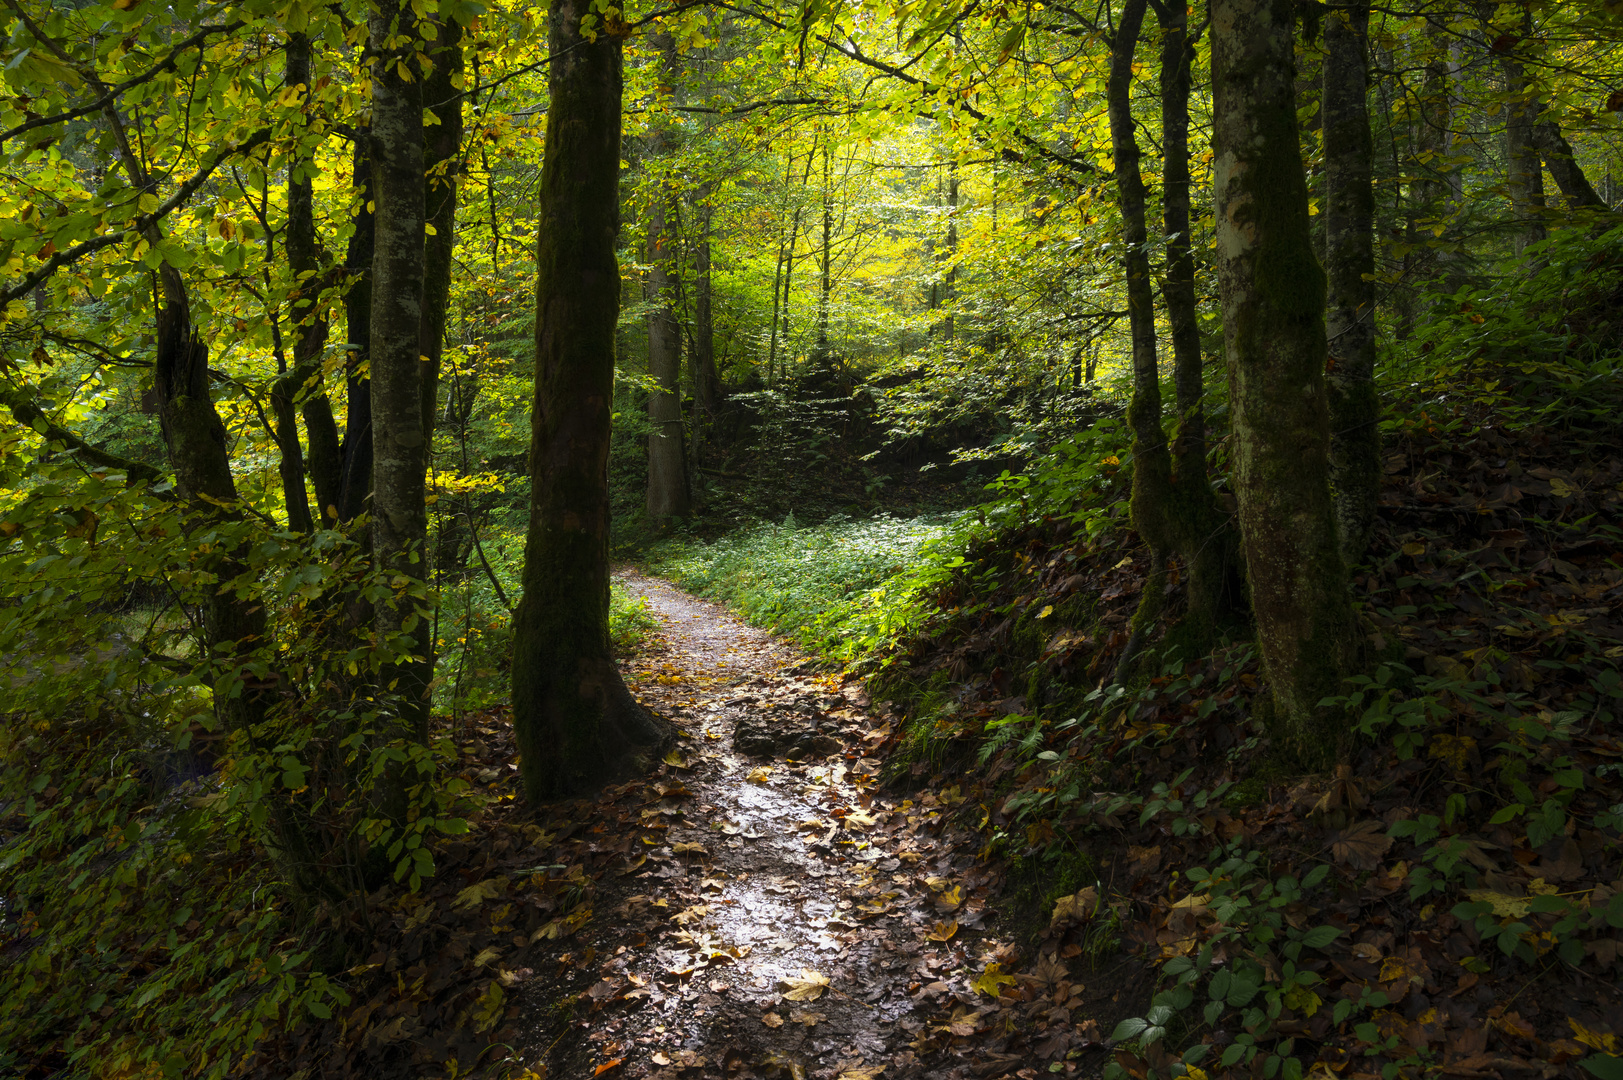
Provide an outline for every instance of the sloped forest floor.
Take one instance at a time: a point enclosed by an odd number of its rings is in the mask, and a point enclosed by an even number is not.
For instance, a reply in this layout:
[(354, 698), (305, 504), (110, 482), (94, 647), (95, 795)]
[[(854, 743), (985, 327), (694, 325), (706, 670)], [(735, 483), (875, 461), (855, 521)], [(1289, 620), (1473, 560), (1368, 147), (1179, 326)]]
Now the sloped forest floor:
[(627, 573), (664, 628), (624, 669), (638, 696), (681, 728), (680, 743), (653, 774), (587, 800), (533, 811), (522, 805), (506, 714), (480, 713), (454, 729), (466, 772), (491, 799), (471, 838), (443, 844), (438, 875), (422, 894), (379, 893), (367, 958), (349, 972), (356, 1000), (346, 1014), (264, 1047), (275, 1071), (320, 1075), (787, 1077), (800, 1080), (1077, 1076), (1381, 1080), (1424, 1076), (1616, 1080), (1623, 1057), (1619, 954), (1623, 941), (1623, 749), (1617, 660), (1623, 656), (1623, 460), (1605, 433), (1450, 434), (1417, 426), (1390, 441), (1379, 533), (1357, 581), (1378, 674), (1347, 707), (1360, 728), (1346, 766), (1304, 777), (1271, 756), (1256, 706), (1267, 689), (1250, 646), (1237, 639), (1185, 663), (1172, 655), (1181, 588), (1174, 582), (1151, 674), (1107, 688), (1145, 577), (1146, 553), (1124, 529), (1089, 537), (1071, 521), (1040, 518), (984, 536), (922, 604), (923, 615), (864, 677), (829, 673), (779, 641), (658, 580)]
[(312, 1026), (272, 1053), (306, 1074), (488, 1075), (519, 1077), (777, 1077), (818, 1080), (921, 1076), (1004, 1076), (1031, 1063), (1035, 1041), (1060, 1072), (1075, 1073), (1103, 1059), (1102, 1031), (1146, 1002), (1143, 962), (1123, 957), (1091, 964), (1078, 943), (1055, 940), (1041, 961), (994, 929), (1002, 871), (977, 859), (980, 837), (955, 823), (973, 808), (960, 784), (905, 795), (881, 786), (877, 747), (894, 742), (899, 715), (872, 707), (854, 676), (829, 674), (779, 640), (657, 579), (630, 573), (623, 580), (649, 603), (664, 629), (623, 668), (636, 695), (680, 728), (679, 744), (650, 777), (607, 789), (598, 798), (527, 813), (519, 802), (513, 749), (503, 713), (487, 713), (460, 732), (469, 777), (485, 784), (498, 801), (472, 842), (447, 844), (436, 883), (419, 895), (391, 898), (375, 954), (349, 974), (374, 990), (336, 1024)]

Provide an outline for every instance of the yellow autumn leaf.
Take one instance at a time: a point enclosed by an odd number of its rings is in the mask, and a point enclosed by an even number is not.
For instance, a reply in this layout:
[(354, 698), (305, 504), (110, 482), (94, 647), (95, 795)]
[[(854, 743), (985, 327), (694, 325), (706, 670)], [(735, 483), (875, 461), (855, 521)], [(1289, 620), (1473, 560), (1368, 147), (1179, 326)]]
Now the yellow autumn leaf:
[(685, 769), (689, 766), (679, 751), (673, 749), (664, 756), (663, 761), (666, 764), (679, 769)]
[(484, 879), (465, 888), (458, 893), (453, 902), (453, 906), (460, 908), (474, 908), (487, 899), (492, 899), (501, 894), (503, 888), (502, 883), (495, 879)]
[(1575, 1018), (1568, 1016), (1568, 1022), (1574, 1034), (1576, 1041), (1604, 1053), (1615, 1055), (1619, 1054), (1620, 1046), (1618, 1037), (1614, 1034), (1598, 1032), (1588, 1027)]
[(955, 935), (959, 928), (958, 924), (955, 920), (937, 921), (926, 935), (927, 940), (942, 942), (948, 941)]
[(783, 980), (787, 988), (783, 995), (786, 1001), (812, 1001), (820, 997), (831, 984), (828, 977), (812, 969), (802, 969), (800, 978)]
[(768, 782), (772, 772), (772, 768), (767, 766), (758, 766), (750, 771), (747, 775), (746, 779), (750, 782), (760, 784), (765, 784)]
[(1001, 986), (1014, 984), (1018, 981), (1013, 977), (1002, 973), (1001, 966), (998, 962), (990, 962), (980, 976), (971, 984), (974, 990), (995, 999), (1000, 996)]

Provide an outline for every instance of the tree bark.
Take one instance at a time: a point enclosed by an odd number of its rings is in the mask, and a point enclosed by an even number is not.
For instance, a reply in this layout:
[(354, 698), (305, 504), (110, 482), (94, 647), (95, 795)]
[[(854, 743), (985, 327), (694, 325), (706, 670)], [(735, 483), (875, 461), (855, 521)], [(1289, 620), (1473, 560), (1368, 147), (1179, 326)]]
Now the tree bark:
[(342, 452), (338, 506), (340, 521), (351, 522), (367, 509), (372, 490), (373, 448), (370, 377), (372, 280), (372, 264), (375, 247), (375, 214), (372, 207), (376, 192), (373, 180), (369, 128), (357, 132), (352, 159), (352, 182), (357, 202), (344, 270), (351, 281), (345, 295), (347, 334), (346, 361), (346, 421)]
[[(295, 279), (295, 291), (291, 298), (293, 367), (279, 391), (297, 404), (305, 425), (308, 449), (304, 462), (316, 500), (315, 521), (332, 521), (337, 515), (342, 465), (340, 443), (331, 404), (322, 380), (322, 358), (328, 335), (328, 320), (319, 302), (322, 289), (322, 251), (316, 235), (313, 189), (314, 156), (303, 146), (293, 156), (289, 166), (287, 235), (284, 248)], [(287, 45), (286, 85), (303, 86), (308, 97), (311, 77), (311, 41), (305, 34), (292, 34)]]
[(1155, 319), (1147, 246), (1146, 191), (1142, 176), (1130, 97), (1133, 62), (1148, 0), (1126, 0), (1119, 13), (1106, 90), (1118, 204), (1122, 218), (1121, 244), (1132, 348), (1132, 394), (1127, 421), (1133, 434), (1133, 470), (1130, 508), (1133, 526), (1150, 550), (1151, 567), (1117, 671), (1118, 682), (1124, 679), (1160, 615), (1164, 602), (1167, 559), (1172, 546), (1167, 510), (1171, 495), (1171, 457), (1162, 426)]
[[(1516, 231), (1514, 235), (1515, 249), (1519, 255), (1529, 246), (1548, 238), (1543, 216), (1545, 205), (1542, 161), (1532, 138), (1539, 108), (1523, 62), (1513, 47), (1500, 52), (1500, 65), (1506, 84), (1508, 99), (1506, 110), (1507, 189)], [(1521, 43), (1526, 43), (1532, 31), (1531, 8), (1524, 7), (1521, 28)]]
[(425, 582), (427, 550), (426, 472), (427, 448), (424, 427), (424, 375), (420, 352), (424, 312), (425, 232), (423, 80), (414, 56), (423, 46), (421, 30), (410, 4), (385, 0), (371, 11), (370, 33), (373, 43), (371, 152), (376, 205), (371, 308), (371, 409), (374, 477), (371, 529), (374, 563), (390, 573), (394, 594), (375, 608), (375, 627), (381, 639), (391, 639), (399, 659), (386, 670), (382, 682), (398, 691), (403, 724), (425, 739), (429, 708), (429, 625)]
[(1571, 208), (1610, 209), (1576, 162), (1571, 146), (1563, 136), (1558, 125), (1552, 119), (1535, 123), (1531, 133), (1532, 141), (1542, 156), (1544, 163)]
[(428, 53), (434, 68), (423, 85), (424, 105), (436, 122), (425, 127), (425, 213), (431, 230), (426, 237), (423, 306), (420, 328), (423, 408), (422, 428), (426, 446), (431, 447), (437, 412), (437, 391), (445, 341), (456, 230), (463, 121), (462, 94), (457, 85), (464, 68), (463, 27), (455, 19), (443, 18), (436, 22), (436, 36)]
[(1374, 380), (1376, 348), (1375, 330), (1373, 146), (1367, 106), (1369, 5), (1366, 1), (1332, 7), (1326, 16), (1323, 99), (1324, 133), (1327, 298), (1326, 323), (1328, 345), (1327, 390), (1331, 421), (1331, 476), (1343, 558), (1349, 567), (1361, 562), (1373, 529), (1381, 476), (1379, 406)]
[(1325, 277), (1312, 251), (1306, 182), (1297, 134), (1293, 82), (1293, 3), (1289, 0), (1212, 0), (1212, 41), (1217, 259), (1233, 422), (1233, 480), (1258, 642), (1274, 700), (1273, 728), (1281, 746), (1311, 768), (1334, 760), (1344, 734), (1338, 714), (1318, 707), (1322, 698), (1340, 693), (1355, 661), (1355, 624), (1329, 483), (1329, 428), (1325, 384)]
[(823, 180), (821, 193), (822, 207), (822, 233), (820, 287), (814, 366), (820, 369), (827, 367), (831, 360), (829, 329), (831, 290), (831, 251), (833, 227), (833, 207), (831, 187), (831, 152), (826, 138), (823, 150)]
[(959, 241), (957, 215), (960, 182), (957, 163), (955, 159), (949, 166), (947, 190), (947, 200), (948, 212), (946, 245), (949, 264), (943, 278), (943, 290), (942, 299), (947, 311), (943, 321), (943, 337), (946, 342), (953, 342), (955, 334), (955, 319), (957, 254)]
[(651, 207), (649, 223), (649, 270), (647, 280), (648, 295), (654, 306), (648, 317), (649, 375), (657, 387), (650, 394), (647, 406), (650, 425), (646, 511), (657, 524), (690, 513), (686, 475), (685, 451), (680, 394), (680, 333), (673, 307), (673, 262), (676, 233), (669, 216), (669, 201), (661, 194)]
[(512, 674), (512, 717), (526, 794), (532, 802), (581, 790), (631, 766), (640, 766), (668, 737), (665, 729), (633, 700), (611, 657), (609, 644), (608, 465), (620, 275), (616, 259), (621, 117), (621, 39), (602, 28), (588, 41), (579, 25), (589, 0), (554, 0), (549, 12), (550, 103), (538, 206), (536, 359), (531, 454), (532, 490), (521, 599), (515, 617)]
[(1237, 603), (1234, 533), (1220, 511), (1208, 477), (1206, 458), (1203, 369), (1191, 228), (1191, 179), (1189, 165), (1189, 112), (1194, 44), (1189, 36), (1187, 7), (1175, 2), (1156, 6), (1161, 31), (1161, 107), (1163, 154), (1163, 227), (1167, 238), (1166, 275), (1162, 291), (1170, 330), (1178, 421), (1170, 453), (1169, 530), (1188, 577), (1186, 622), (1192, 626), (1194, 639), (1208, 639), (1221, 615)]
[(695, 298), (693, 344), (691, 359), (697, 409), (694, 425), (694, 448), (698, 448), (700, 426), (697, 415), (702, 415), (707, 423), (713, 424), (716, 418), (721, 391), (715, 360), (713, 301), (712, 290), (712, 229), (713, 207), (708, 187), (701, 195), (696, 213), (698, 234), (694, 255)]

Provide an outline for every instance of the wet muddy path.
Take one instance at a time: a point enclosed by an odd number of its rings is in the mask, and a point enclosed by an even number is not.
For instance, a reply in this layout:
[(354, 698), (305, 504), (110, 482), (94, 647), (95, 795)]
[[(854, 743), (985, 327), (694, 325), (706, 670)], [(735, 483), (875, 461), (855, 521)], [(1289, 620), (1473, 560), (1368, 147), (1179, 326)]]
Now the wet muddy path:
[[(856, 681), (819, 673), (787, 645), (660, 580), (625, 576), (665, 626), (658, 642), (623, 667), (637, 697), (677, 724), (683, 736), (658, 773), (629, 793), (618, 830), (635, 832), (621, 871), (596, 883), (596, 917), (562, 947), (559, 976), (577, 1004), (567, 1021), (543, 1026), (552, 1041), (544, 1056), (552, 1076), (704, 1077), (781, 1076), (822, 1080), (940, 1074), (919, 1058), (956, 1034), (985, 1033), (999, 985), (976, 990), (990, 963), (1011, 967), (1015, 955), (981, 929), (991, 884), (971, 853), (938, 838), (962, 797), (955, 788), (907, 797), (878, 787), (879, 760), (870, 754), (891, 735), (890, 718), (875, 715)], [(976, 1051), (981, 1069), (1013, 1060)]]

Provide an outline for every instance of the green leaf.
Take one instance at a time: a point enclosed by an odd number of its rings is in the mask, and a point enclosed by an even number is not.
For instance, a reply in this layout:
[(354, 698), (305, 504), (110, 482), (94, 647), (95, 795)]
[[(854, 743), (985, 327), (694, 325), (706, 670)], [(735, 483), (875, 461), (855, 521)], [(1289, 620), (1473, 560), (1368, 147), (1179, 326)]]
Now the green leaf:
[(1328, 945), (1340, 936), (1341, 932), (1338, 928), (1328, 925), (1322, 925), (1307, 932), (1302, 939), (1304, 945), (1311, 948), (1321, 949)]
[(1582, 1067), (1600, 1080), (1623, 1080), (1623, 1057), (1611, 1055), (1593, 1055), (1578, 1062)]
[(1111, 1037), (1113, 1041), (1119, 1042), (1135, 1038), (1150, 1027), (1145, 1019), (1133, 1017), (1124, 1019), (1115, 1028)]

